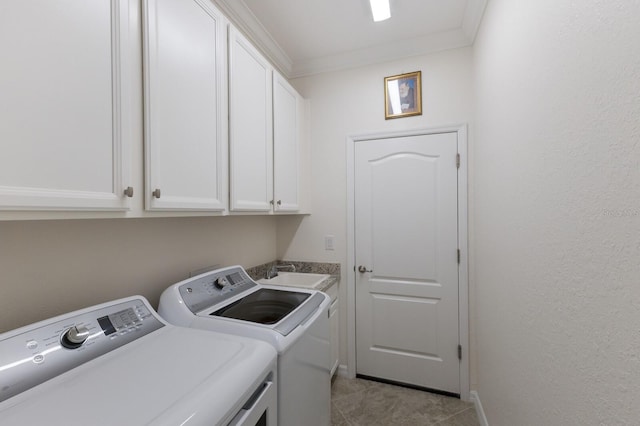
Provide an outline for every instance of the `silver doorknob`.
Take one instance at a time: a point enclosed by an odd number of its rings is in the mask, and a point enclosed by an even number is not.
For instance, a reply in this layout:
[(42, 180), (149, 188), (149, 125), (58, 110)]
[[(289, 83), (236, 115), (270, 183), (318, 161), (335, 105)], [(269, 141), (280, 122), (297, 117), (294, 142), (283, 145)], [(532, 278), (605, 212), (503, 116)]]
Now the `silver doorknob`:
[(368, 270), (364, 265), (360, 265), (358, 268), (358, 270), (360, 273), (373, 272), (372, 270)]
[(161, 191), (160, 189), (156, 189), (152, 192), (152, 196), (158, 199), (161, 197)]
[(132, 187), (130, 186), (124, 190), (124, 195), (130, 198), (132, 198), (134, 193), (134, 191)]

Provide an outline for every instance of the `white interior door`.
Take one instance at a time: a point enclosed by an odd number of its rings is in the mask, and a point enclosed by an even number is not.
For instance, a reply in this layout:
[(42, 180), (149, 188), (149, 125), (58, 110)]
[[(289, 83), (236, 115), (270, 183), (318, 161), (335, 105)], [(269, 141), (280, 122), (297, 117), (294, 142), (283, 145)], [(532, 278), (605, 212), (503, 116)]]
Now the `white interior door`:
[(458, 322), (458, 271), (457, 132), (425, 135), (408, 136), (356, 142), (355, 147), (355, 263), (357, 267), (356, 276), (356, 368), (357, 374), (460, 394), (460, 362), (458, 358), (459, 331)]

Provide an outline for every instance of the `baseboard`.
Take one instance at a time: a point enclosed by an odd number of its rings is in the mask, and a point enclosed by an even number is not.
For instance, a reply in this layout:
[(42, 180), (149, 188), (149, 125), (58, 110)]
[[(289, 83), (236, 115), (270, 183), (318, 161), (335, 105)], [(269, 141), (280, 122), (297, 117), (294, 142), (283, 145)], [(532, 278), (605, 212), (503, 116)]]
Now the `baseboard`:
[(344, 365), (340, 364), (337, 369), (336, 372), (337, 375), (344, 378), (350, 378), (348, 374), (348, 370), (346, 365)]
[(470, 391), (470, 396), (471, 402), (473, 402), (475, 406), (476, 411), (480, 426), (489, 426), (487, 419), (482, 406), (478, 392), (474, 390)]

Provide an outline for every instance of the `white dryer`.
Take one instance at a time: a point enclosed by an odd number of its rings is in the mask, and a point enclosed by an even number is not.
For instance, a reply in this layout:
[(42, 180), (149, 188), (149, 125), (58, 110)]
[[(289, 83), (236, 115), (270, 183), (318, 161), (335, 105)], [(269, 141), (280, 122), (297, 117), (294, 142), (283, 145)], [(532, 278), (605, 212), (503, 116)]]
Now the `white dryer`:
[(0, 425), (11, 425), (137, 425), (262, 425), (277, 426), (276, 352), (270, 345), (251, 339), (178, 327), (168, 324), (157, 315), (143, 297), (135, 296), (77, 311), (17, 329), (0, 335)]
[(177, 325), (215, 331), (259, 339), (272, 344), (278, 353), (278, 426), (326, 426), (330, 424), (330, 371), (329, 314), (330, 298), (320, 291), (259, 284), (252, 280), (240, 265), (207, 272), (172, 285), (162, 293), (158, 310), (159, 314), (168, 321)]

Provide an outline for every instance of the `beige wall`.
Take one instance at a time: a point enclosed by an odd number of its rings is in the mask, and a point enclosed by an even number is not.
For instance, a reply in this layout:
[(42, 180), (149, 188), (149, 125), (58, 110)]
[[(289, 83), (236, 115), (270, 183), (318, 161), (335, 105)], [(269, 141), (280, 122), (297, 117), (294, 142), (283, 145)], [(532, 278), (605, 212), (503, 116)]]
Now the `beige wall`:
[[(293, 84), (311, 103), (312, 195), (312, 215), (278, 224), (278, 257), (320, 261), (338, 262), (342, 264), (342, 283), (346, 283), (346, 160), (346, 137), (350, 135), (424, 128), (455, 124), (472, 123), (472, 52), (470, 48), (463, 48), (425, 56), (417, 57), (350, 70), (325, 74), (294, 80)], [(383, 77), (414, 71), (422, 71), (423, 101), (423, 112), (421, 116), (384, 120)], [(346, 363), (346, 306), (344, 302), (341, 306), (341, 363)], [(335, 251), (324, 250), (324, 235), (335, 235)], [(346, 301), (346, 286), (342, 285), (340, 296)]]
[(216, 264), (222, 266), (237, 264), (250, 267), (274, 260), (276, 255), (276, 217), (201, 217), (193, 218), (116, 219), (40, 221), (14, 221), (0, 222), (0, 332), (76, 309), (118, 298), (138, 294), (145, 295), (156, 308), (161, 292), (169, 285), (187, 277), (190, 271)]
[(479, 395), (491, 426), (588, 425), (636, 425), (640, 418), (640, 356), (640, 74), (640, 2), (623, 0), (542, 1), (490, 0), (474, 49), (477, 108), (475, 134), (475, 278), (477, 294), (477, 363)]

